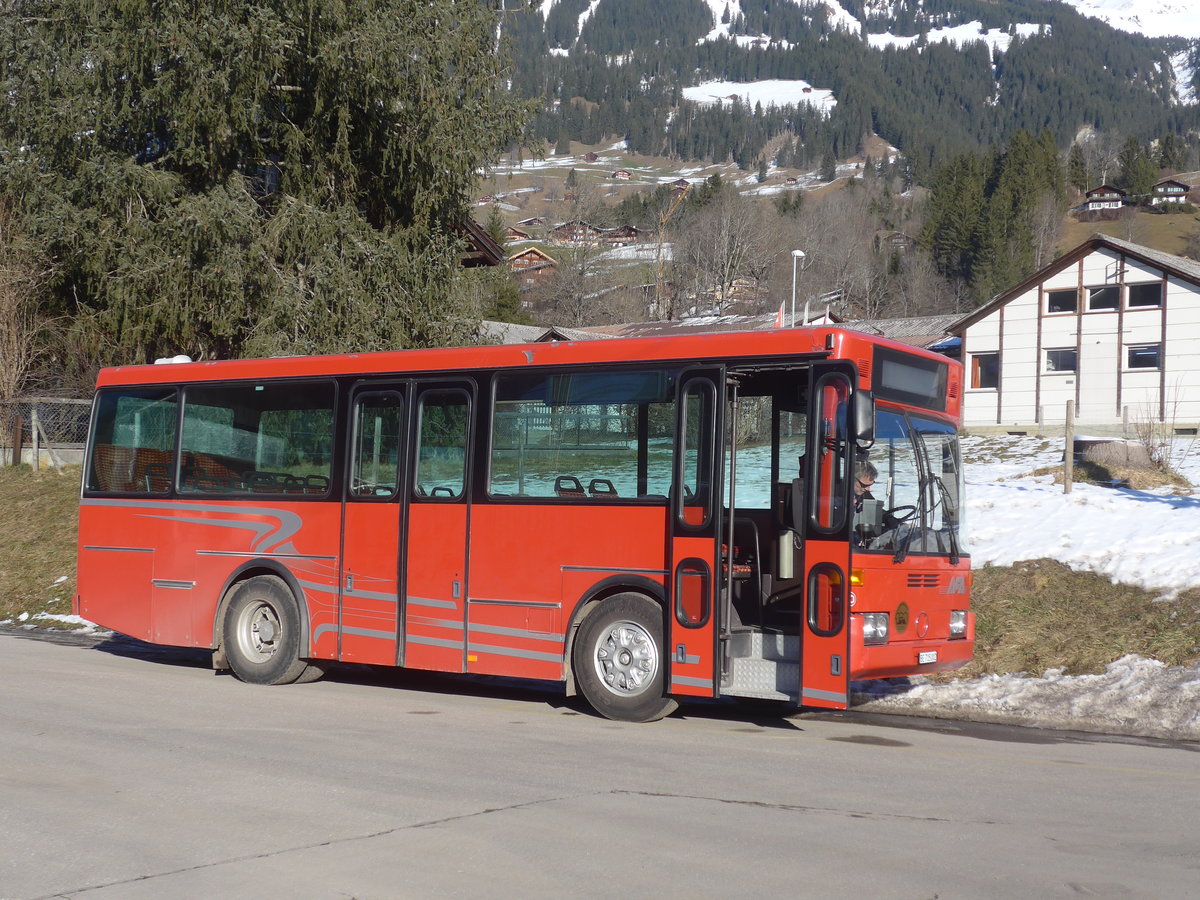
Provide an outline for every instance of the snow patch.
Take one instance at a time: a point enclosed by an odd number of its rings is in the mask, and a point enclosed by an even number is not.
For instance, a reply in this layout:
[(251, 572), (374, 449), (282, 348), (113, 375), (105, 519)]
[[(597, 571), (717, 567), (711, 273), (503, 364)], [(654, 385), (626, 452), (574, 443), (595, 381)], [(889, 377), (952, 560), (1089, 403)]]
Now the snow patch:
[(808, 82), (801, 80), (769, 79), (752, 82), (711, 81), (683, 89), (683, 96), (687, 99), (702, 105), (711, 105), (730, 101), (735, 97), (752, 108), (759, 103), (766, 107), (808, 104), (827, 112), (837, 104), (831, 90), (814, 88)]
[[(949, 43), (959, 47), (978, 41), (983, 41), (990, 47), (992, 53), (1008, 51), (1013, 37), (1007, 29), (992, 29), (984, 30), (980, 21), (973, 21), (962, 25), (930, 30), (926, 35), (928, 43)], [(920, 36), (897, 36), (890, 33), (868, 34), (867, 39), (870, 46), (877, 49), (892, 47), (904, 49), (913, 46), (920, 40)], [(1037, 34), (1044, 28), (1049, 32), (1049, 26), (1035, 24), (1024, 23), (1013, 26), (1017, 35), (1024, 37)]]
[(1048, 670), (1039, 679), (1018, 675), (992, 675), (943, 683), (895, 681), (859, 682), (851, 686), (860, 710), (1023, 725), (1036, 727), (1165, 738), (1176, 740), (1200, 740), (1200, 668), (1168, 667), (1158, 661), (1129, 654), (1108, 665), (1104, 675), (1065, 676), (1060, 668)]

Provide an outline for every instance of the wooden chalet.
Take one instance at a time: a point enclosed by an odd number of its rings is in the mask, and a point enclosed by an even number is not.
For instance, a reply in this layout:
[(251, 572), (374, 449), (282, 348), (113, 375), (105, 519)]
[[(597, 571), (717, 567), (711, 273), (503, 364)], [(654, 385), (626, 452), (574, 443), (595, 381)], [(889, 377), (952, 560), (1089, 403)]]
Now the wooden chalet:
[(571, 221), (559, 224), (550, 229), (547, 236), (550, 241), (557, 244), (579, 243), (595, 245), (599, 243), (602, 230), (584, 221)]
[(543, 251), (535, 247), (530, 247), (512, 255), (508, 259), (508, 264), (522, 286), (529, 286), (537, 283), (553, 272), (557, 265), (557, 261)]
[(642, 242), (645, 238), (644, 232), (633, 225), (623, 225), (602, 230), (600, 236), (600, 242), (605, 245), (619, 247)]
[(1126, 203), (1126, 192), (1118, 188), (1105, 184), (1087, 191), (1085, 195), (1085, 200), (1081, 208), (1085, 211), (1097, 211), (1111, 209), (1121, 209)]
[(1187, 195), (1191, 186), (1173, 179), (1164, 179), (1153, 186), (1150, 199), (1151, 205), (1172, 204), (1181, 204), (1187, 202)]

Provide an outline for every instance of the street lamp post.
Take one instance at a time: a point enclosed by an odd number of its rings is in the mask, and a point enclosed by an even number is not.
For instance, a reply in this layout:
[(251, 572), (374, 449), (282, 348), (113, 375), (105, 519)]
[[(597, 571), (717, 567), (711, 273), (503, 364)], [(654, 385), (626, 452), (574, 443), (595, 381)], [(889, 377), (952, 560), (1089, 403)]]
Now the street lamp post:
[(805, 251), (799, 250), (793, 250), (791, 253), (793, 261), (792, 286), (791, 307), (791, 327), (796, 327), (796, 297), (797, 275), (797, 268), (799, 261), (806, 257)]

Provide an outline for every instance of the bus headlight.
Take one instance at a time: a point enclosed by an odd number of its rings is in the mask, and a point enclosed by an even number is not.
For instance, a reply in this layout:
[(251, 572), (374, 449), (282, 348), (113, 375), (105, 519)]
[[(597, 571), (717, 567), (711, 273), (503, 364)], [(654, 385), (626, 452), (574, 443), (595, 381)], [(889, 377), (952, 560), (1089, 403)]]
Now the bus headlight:
[(876, 645), (886, 643), (888, 639), (889, 629), (889, 615), (885, 613), (862, 613), (864, 642), (868, 645)]
[(965, 639), (967, 628), (967, 611), (963, 610), (954, 610), (950, 612), (949, 639)]

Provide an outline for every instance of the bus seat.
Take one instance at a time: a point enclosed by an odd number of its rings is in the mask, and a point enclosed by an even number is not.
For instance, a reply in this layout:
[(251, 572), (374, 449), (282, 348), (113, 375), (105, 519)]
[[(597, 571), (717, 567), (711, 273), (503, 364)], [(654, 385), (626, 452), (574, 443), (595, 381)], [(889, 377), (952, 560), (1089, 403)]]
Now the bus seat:
[(127, 447), (107, 444), (95, 446), (93, 450), (93, 468), (96, 487), (105, 492), (129, 491), (134, 469), (134, 450)]
[(617, 497), (618, 493), (615, 488), (611, 480), (602, 478), (594, 478), (589, 482), (588, 491), (592, 497)]
[(249, 471), (242, 474), (242, 481), (248, 490), (254, 493), (282, 493), (285, 489), (282, 477), (277, 473), (261, 471)]
[(557, 496), (562, 497), (587, 498), (581, 482), (576, 476), (570, 475), (560, 475), (556, 477), (554, 488)]
[(308, 475), (303, 478), (304, 493), (309, 494), (323, 494), (327, 492), (329, 487), (329, 480), (326, 476), (318, 475)]

